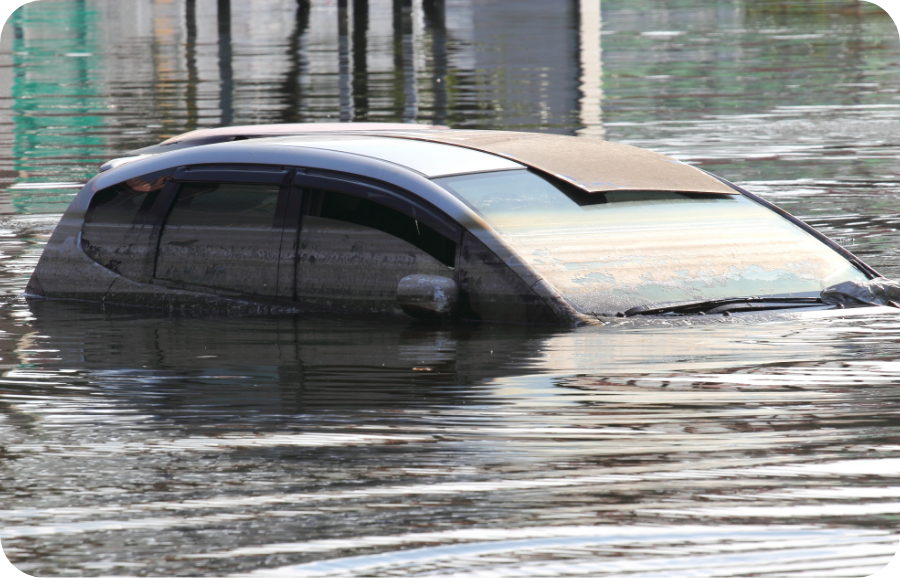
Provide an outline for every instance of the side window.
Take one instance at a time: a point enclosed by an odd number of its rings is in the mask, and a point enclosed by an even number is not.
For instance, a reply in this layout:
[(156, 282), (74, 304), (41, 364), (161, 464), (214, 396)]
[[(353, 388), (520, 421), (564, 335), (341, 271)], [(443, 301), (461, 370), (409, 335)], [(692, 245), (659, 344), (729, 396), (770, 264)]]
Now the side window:
[(287, 196), (287, 189), (277, 185), (244, 183), (237, 184), (200, 182), (182, 184), (164, 225), (160, 238), (156, 269), (156, 278), (182, 284), (221, 289), (247, 294), (276, 296), (282, 232), (279, 211), (279, 199)]
[(280, 187), (276, 185), (191, 183), (182, 185), (181, 189), (166, 222), (166, 227), (203, 226), (238, 228), (256, 227), (269, 228), (273, 227)]
[(145, 258), (155, 250), (144, 230), (145, 221), (160, 192), (170, 180), (168, 174), (152, 174), (135, 178), (96, 193), (87, 211), (82, 232), (82, 248), (89, 257), (100, 264), (124, 276), (137, 279), (143, 275)]
[(304, 206), (297, 255), (295, 294), (298, 301), (334, 308), (373, 312), (400, 312), (396, 297), (399, 280), (411, 274), (435, 275), (453, 278), (456, 243), (416, 218), (387, 205), (361, 196), (310, 187), (303, 187)]
[(431, 227), (389, 206), (367, 199), (339, 192), (308, 188), (304, 190), (304, 196), (307, 200), (306, 211), (307, 215), (351, 223), (378, 230), (398, 238), (420, 249), (448, 267), (455, 267), (456, 243), (436, 231)]

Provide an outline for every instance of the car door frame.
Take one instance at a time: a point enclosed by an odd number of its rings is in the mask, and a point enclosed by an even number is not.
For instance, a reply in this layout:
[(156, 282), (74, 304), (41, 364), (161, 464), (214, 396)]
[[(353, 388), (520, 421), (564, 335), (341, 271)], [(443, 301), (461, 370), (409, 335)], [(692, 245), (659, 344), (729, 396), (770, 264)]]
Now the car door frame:
[[(295, 168), (281, 165), (249, 164), (244, 165), (226, 164), (180, 165), (173, 172), (172, 179), (164, 188), (148, 216), (148, 224), (152, 225), (149, 242), (156, 249), (152, 252), (154, 258), (145, 263), (145, 276), (151, 284), (201, 293), (248, 298), (258, 301), (276, 301), (280, 295), (281, 272), (284, 259), (285, 217), (289, 209), (292, 189), (291, 184)], [(274, 299), (270, 296), (243, 293), (223, 288), (214, 288), (188, 283), (157, 278), (160, 243), (167, 218), (173, 208), (182, 184), (203, 182), (219, 184), (237, 183), (246, 184), (266, 184), (279, 186), (279, 193), (272, 228), (280, 228), (282, 237), (276, 269), (279, 286)], [(293, 261), (292, 255), (286, 260)]]
[[(296, 302), (298, 260), (304, 208), (303, 188), (317, 188), (351, 195), (381, 203), (428, 226), (455, 243), (454, 280), (458, 282), (459, 253), (465, 232), (464, 226), (428, 201), (408, 190), (391, 184), (355, 174), (322, 169), (260, 164), (202, 164), (178, 166), (171, 170), (169, 180), (148, 212), (145, 221), (143, 237), (148, 246), (148, 256), (144, 263), (140, 282), (176, 289), (208, 294), (248, 298), (258, 301)], [(218, 183), (278, 184), (279, 190), (273, 227), (282, 229), (277, 270), (278, 285), (275, 297), (251, 294), (157, 278), (160, 243), (165, 224), (183, 184), (201, 182)]]
[[(303, 215), (305, 208), (303, 193), (303, 188), (313, 188), (351, 195), (383, 204), (428, 226), (451, 241), (455, 244), (454, 265), (449, 267), (453, 272), (453, 280), (458, 283), (460, 251), (466, 230), (464, 226), (440, 209), (413, 192), (391, 184), (355, 174), (315, 168), (297, 168), (292, 179), (291, 194), (287, 209), (287, 219), (284, 224), (285, 235), (290, 234), (294, 237), (282, 240), (282, 247), (288, 240), (293, 251), (293, 265), (291, 269), (292, 289), (291, 299), (297, 301), (297, 283)], [(282, 279), (287, 278), (288, 272), (279, 270), (279, 288)]]

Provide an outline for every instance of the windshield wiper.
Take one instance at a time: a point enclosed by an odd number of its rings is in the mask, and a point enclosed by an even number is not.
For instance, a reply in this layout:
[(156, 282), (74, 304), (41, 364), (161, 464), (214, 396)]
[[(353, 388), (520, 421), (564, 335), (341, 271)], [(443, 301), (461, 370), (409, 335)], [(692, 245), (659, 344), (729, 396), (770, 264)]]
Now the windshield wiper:
[(690, 315), (691, 314), (701, 315), (722, 313), (728, 315), (734, 312), (762, 311), (767, 310), (800, 308), (823, 304), (822, 298), (817, 297), (748, 297), (744, 298), (730, 298), (678, 303), (659, 307), (647, 306), (639, 306), (626, 310), (622, 316), (628, 317), (640, 315), (661, 315), (669, 313)]

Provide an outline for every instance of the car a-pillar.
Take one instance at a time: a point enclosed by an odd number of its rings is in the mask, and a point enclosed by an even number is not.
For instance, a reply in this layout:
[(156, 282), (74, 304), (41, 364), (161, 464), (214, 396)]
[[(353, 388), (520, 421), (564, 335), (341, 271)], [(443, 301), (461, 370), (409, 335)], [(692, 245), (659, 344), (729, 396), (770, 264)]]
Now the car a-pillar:
[(461, 318), (466, 318), (468, 314), (474, 314), (474, 319), (533, 324), (559, 324), (563, 321), (546, 302), (494, 251), (489, 248), (467, 230), (463, 236), (458, 255), (458, 277), (461, 297), (459, 310)]

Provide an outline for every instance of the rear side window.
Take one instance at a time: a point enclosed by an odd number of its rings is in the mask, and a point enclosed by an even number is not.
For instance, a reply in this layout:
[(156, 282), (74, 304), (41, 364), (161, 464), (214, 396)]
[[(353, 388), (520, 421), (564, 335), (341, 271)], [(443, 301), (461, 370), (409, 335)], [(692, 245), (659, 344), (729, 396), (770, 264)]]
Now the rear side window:
[(385, 232), (406, 242), (422, 250), (450, 268), (455, 265), (456, 243), (422, 222), (387, 205), (356, 196), (338, 192), (319, 189), (308, 188), (303, 190), (307, 202), (306, 214), (319, 217), (356, 224)]
[(90, 258), (107, 268), (132, 279), (143, 277), (146, 259), (150, 250), (150, 238), (143, 229), (151, 208), (169, 179), (168, 174), (158, 173), (132, 179), (96, 193), (86, 214), (82, 234), (82, 248)]
[(279, 193), (279, 185), (239, 184), (204, 184), (184, 184), (166, 222), (166, 227), (191, 226), (233, 227), (272, 227), (274, 223)]
[(277, 210), (280, 196), (284, 197), (289, 189), (271, 184), (245, 183), (201, 183), (183, 183), (162, 229), (156, 265), (156, 278), (182, 284), (221, 289), (247, 294), (275, 296), (277, 291), (282, 229), (279, 219), (283, 219), (283, 213)]
[(169, 180), (168, 176), (164, 175), (154, 179), (154, 174), (144, 177), (138, 177), (99, 192), (94, 197), (85, 218), (85, 223), (116, 224), (132, 225), (143, 223), (143, 218), (152, 206), (161, 190)]

